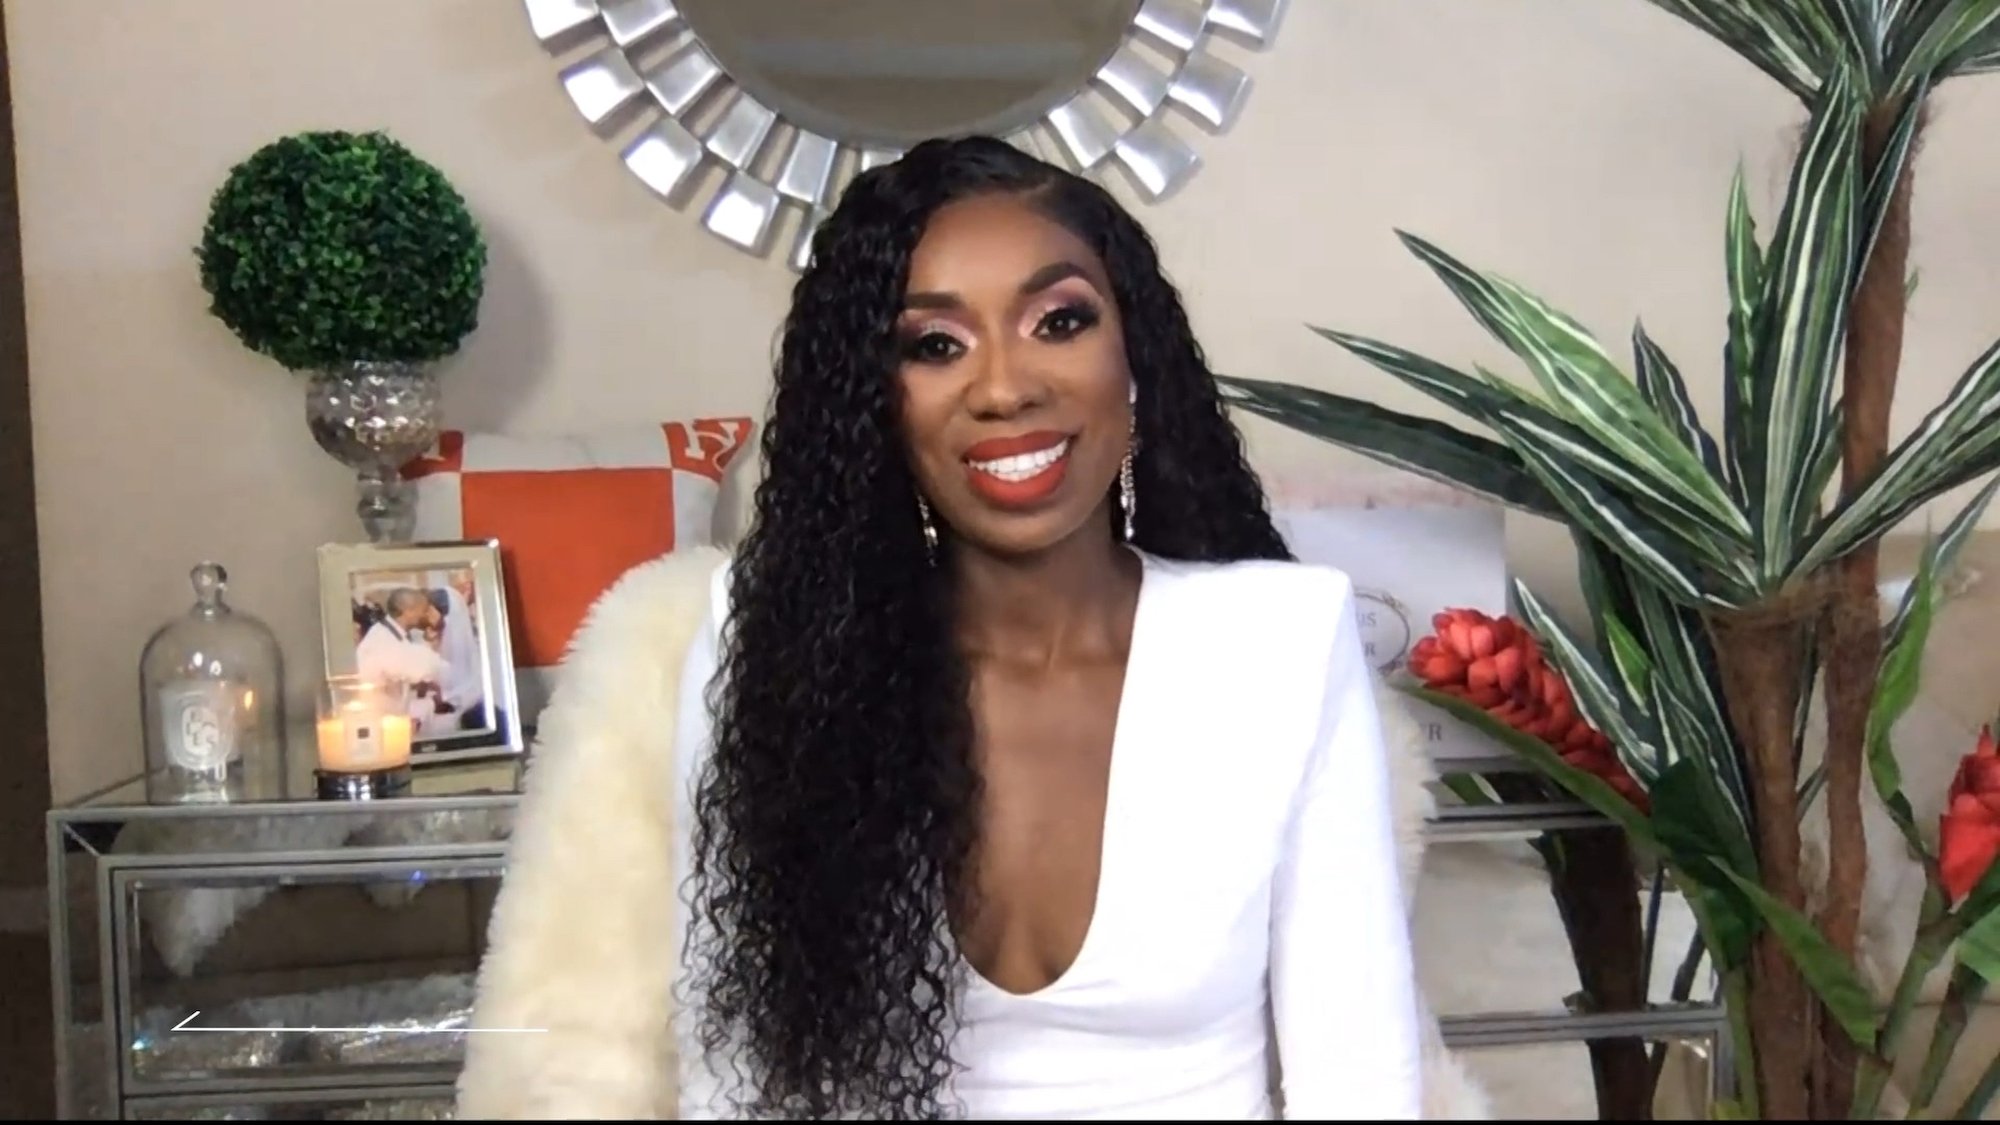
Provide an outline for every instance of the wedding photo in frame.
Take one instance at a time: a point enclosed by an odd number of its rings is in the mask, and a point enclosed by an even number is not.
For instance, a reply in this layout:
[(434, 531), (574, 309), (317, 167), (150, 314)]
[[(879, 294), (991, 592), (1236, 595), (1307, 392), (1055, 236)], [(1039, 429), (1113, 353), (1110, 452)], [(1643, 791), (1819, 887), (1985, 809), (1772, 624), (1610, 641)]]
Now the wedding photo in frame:
[(505, 757), (522, 753), (525, 745), (517, 695), (500, 550), (497, 541), (470, 540), (388, 545), (327, 544), (318, 553), (321, 627), (327, 676), (359, 675), (399, 690), (412, 718), (412, 764)]

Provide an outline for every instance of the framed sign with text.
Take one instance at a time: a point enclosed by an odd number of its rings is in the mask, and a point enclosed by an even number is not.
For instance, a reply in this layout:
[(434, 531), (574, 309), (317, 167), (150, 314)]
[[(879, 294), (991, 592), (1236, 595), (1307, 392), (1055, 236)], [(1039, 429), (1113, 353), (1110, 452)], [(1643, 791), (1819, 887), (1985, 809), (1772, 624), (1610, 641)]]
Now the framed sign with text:
[[(1456, 491), (1390, 478), (1346, 477), (1325, 489), (1273, 489), (1272, 507), (1277, 526), (1300, 560), (1334, 566), (1350, 575), (1356, 586), (1356, 612), (1364, 650), (1380, 676), (1399, 676), (1415, 642), (1429, 632), (1433, 615), (1448, 608), (1467, 607), (1495, 614), (1506, 613), (1510, 580), (1505, 552), (1503, 510)], [(1493, 756), (1493, 743), (1427, 703), (1411, 700), (1412, 711), (1425, 730), (1433, 761)]]

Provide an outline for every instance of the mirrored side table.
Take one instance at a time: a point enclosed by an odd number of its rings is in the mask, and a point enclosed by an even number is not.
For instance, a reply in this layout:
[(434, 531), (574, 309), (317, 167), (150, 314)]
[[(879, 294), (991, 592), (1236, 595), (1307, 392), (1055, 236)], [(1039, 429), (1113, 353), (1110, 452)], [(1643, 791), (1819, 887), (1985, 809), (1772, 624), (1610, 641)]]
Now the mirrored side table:
[(150, 805), (138, 777), (48, 814), (59, 1116), (68, 1119), (360, 1120), (449, 1118), (478, 966), (520, 790), (522, 762), (427, 767), (409, 796), (369, 802), (314, 800), (309, 774), (228, 805)]

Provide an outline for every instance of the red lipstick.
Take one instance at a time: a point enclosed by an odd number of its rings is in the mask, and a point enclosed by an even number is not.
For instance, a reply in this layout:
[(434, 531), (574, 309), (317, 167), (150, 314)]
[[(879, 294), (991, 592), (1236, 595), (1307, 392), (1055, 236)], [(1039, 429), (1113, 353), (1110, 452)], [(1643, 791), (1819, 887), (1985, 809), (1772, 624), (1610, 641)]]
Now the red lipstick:
[(1050, 431), (1037, 431), (1016, 436), (990, 439), (975, 444), (966, 449), (963, 456), (966, 461), (993, 461), (1002, 458), (1039, 452), (1057, 445), (1068, 439), (1069, 435)]
[(969, 447), (964, 454), (969, 486), (981, 498), (998, 507), (1016, 509), (1032, 507), (1045, 500), (1059, 488), (1066, 476), (1069, 460), (1068, 435), (1045, 430), (1013, 437), (990, 439)]

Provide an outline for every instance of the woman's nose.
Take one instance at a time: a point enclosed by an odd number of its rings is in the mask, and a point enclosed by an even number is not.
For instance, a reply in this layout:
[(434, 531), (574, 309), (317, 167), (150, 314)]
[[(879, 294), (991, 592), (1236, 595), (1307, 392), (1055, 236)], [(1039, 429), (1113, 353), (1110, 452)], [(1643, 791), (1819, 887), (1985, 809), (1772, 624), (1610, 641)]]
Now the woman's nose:
[(968, 408), (977, 416), (983, 418), (1003, 418), (1015, 416), (1042, 403), (1048, 394), (1046, 380), (1019, 356), (1004, 348), (989, 348), (973, 375), (967, 394)]

